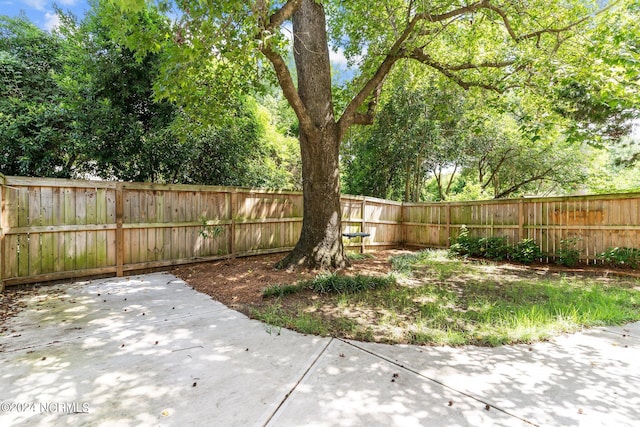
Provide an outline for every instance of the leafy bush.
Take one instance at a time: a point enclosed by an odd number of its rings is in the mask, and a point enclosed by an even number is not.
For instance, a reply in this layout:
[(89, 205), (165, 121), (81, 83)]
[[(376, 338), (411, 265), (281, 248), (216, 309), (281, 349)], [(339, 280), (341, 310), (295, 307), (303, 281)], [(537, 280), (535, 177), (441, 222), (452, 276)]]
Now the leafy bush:
[(558, 252), (557, 264), (569, 267), (573, 267), (578, 263), (580, 255), (580, 251), (576, 247), (579, 240), (578, 238), (570, 238), (568, 239), (560, 239), (561, 246)]
[(640, 249), (621, 247), (616, 247), (614, 248), (610, 248), (598, 256), (606, 263), (618, 267), (624, 267), (637, 268), (640, 263)]
[(511, 248), (508, 244), (506, 238), (502, 237), (475, 237), (469, 236), (469, 231), (463, 224), (459, 235), (454, 241), (449, 250), (450, 255), (458, 256), (483, 257), (495, 260), (503, 260), (509, 258)]
[(490, 237), (486, 238), (481, 238), (480, 243), (483, 253), (485, 257), (494, 260), (503, 260), (508, 259), (511, 252), (511, 247), (509, 246), (505, 237)]
[(304, 283), (316, 293), (356, 293), (381, 287), (383, 288), (396, 283), (396, 279), (392, 276), (378, 277), (358, 275), (354, 277), (343, 276), (332, 273), (320, 275), (313, 279)]
[(542, 253), (539, 248), (536, 242), (532, 239), (523, 239), (514, 246), (511, 252), (510, 258), (515, 261), (527, 264), (538, 260), (542, 257)]
[(483, 252), (481, 242), (480, 243), (481, 238), (469, 236), (469, 230), (463, 225), (457, 238), (454, 239), (449, 249), (449, 254), (456, 256), (467, 256), (476, 257), (483, 256)]
[(506, 237), (475, 237), (469, 236), (469, 231), (463, 224), (459, 236), (454, 240), (449, 249), (449, 255), (455, 256), (472, 257), (482, 257), (494, 260), (503, 260), (507, 259), (523, 263), (531, 263), (541, 258), (542, 254), (536, 242), (532, 239), (526, 239), (522, 240), (512, 247), (507, 242)]

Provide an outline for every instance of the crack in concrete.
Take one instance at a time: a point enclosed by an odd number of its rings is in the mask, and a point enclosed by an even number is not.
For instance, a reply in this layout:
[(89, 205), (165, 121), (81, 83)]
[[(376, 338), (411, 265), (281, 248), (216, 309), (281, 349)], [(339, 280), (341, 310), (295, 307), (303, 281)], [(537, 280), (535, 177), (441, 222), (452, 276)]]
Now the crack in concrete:
[(298, 380), (294, 386), (289, 391), (284, 397), (277, 407), (262, 426), (265, 427), (270, 424), (272, 420), (282, 407), (284, 404), (300, 384), (322, 356), (323, 356), (327, 349), (334, 340), (336, 338), (331, 338), (328, 342), (318, 354), (313, 361)]
[(352, 342), (341, 339), (337, 339), (340, 341), (368, 354), (394, 365), (419, 377), (435, 383), (447, 389), (460, 394), (466, 397), (474, 400), (485, 405), (486, 409), (494, 408), (494, 409), (528, 424), (537, 427), (541, 427), (541, 426), (499, 407), (472, 394), (455, 388), (446, 384), (441, 381), (422, 374), (422, 373), (386, 357), (369, 350), (360, 347)]

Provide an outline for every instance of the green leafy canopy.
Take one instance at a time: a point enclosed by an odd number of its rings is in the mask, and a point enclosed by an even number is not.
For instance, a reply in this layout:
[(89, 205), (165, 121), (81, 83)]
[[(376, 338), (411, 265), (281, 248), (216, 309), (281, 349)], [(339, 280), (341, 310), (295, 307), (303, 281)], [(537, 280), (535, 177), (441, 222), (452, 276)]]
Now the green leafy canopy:
[[(383, 82), (377, 77), (389, 71), (381, 69), (386, 61), (392, 65), (401, 60), (416, 61), (444, 75), (453, 82), (465, 88), (476, 86), (502, 91), (529, 84), (546, 86), (554, 73), (560, 69), (568, 52), (584, 52), (581, 39), (598, 8), (596, 2), (577, 0), (561, 2), (535, 1), (496, 2), (484, 0), (474, 2), (445, 0), (426, 2), (392, 0), (375, 2), (360, 0), (346, 2), (327, 0), (323, 1), (331, 49), (343, 52), (349, 63), (358, 67), (346, 93), (336, 90), (338, 106), (351, 114), (349, 107), (359, 107), (374, 92), (366, 85), (373, 79), (373, 86)], [(289, 54), (290, 27), (285, 23), (301, 1), (225, 1), (181, 0), (172, 1), (110, 0), (110, 27), (131, 47), (138, 52), (161, 51), (167, 61), (156, 87), (158, 95), (172, 99), (183, 98), (188, 105), (207, 92), (221, 105), (230, 97), (273, 81), (273, 71), (263, 55), (265, 46), (285, 59)], [(145, 16), (160, 15), (165, 18), (162, 26), (150, 25)]]

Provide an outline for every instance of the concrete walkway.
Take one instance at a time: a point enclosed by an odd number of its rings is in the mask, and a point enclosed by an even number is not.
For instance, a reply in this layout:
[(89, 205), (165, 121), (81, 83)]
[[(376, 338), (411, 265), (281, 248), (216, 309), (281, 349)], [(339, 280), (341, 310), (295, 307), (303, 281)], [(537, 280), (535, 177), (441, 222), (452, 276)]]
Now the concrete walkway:
[(0, 338), (0, 426), (166, 426), (478, 426), (483, 425), (516, 426), (639, 426), (640, 414), (640, 322), (622, 327), (599, 328), (541, 343), (494, 348), (393, 346), (306, 336), (251, 320), (196, 291), (172, 275), (160, 273), (122, 279), (110, 279), (41, 288), (41, 295), (30, 299), (26, 310), (9, 322), (14, 332)]

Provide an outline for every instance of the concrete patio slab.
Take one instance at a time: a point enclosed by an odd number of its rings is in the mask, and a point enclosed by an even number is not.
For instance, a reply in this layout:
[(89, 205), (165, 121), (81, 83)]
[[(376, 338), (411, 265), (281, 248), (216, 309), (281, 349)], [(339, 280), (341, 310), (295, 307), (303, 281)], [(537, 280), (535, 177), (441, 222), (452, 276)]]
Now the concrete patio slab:
[(386, 346), (378, 344), (353, 342), (355, 346), (463, 393), (489, 403), (508, 413), (537, 425), (608, 426), (636, 426), (640, 415), (640, 390), (635, 384), (640, 384), (640, 341), (627, 335), (628, 327), (601, 330), (595, 329), (580, 333), (557, 337), (549, 342), (491, 348), (469, 346), (464, 348), (399, 346)]
[(0, 338), (0, 425), (37, 426), (133, 426), (182, 425), (259, 426), (397, 426), (428, 425), (441, 426), (604, 425), (635, 426), (640, 416), (640, 322), (620, 327), (598, 328), (541, 343), (494, 348), (393, 346), (307, 336), (254, 321), (197, 292), (170, 274), (158, 273), (122, 279), (109, 279), (41, 287), (39, 295), (30, 299), (25, 310), (8, 322), (12, 332)]
[[(241, 426), (262, 424), (267, 420), (328, 342), (327, 338), (308, 337), (285, 330), (273, 330), (259, 322), (251, 320), (194, 291), (182, 282), (171, 282), (166, 275), (153, 275), (143, 278), (68, 286), (58, 305), (53, 299), (48, 302), (48, 311), (29, 308), (14, 319), (13, 326), (20, 336), (3, 339), (3, 351), (0, 355), (3, 368), (0, 374), (0, 401), (21, 404), (38, 403), (34, 408), (0, 412), (0, 425), (102, 425), (106, 426), (179, 425), (226, 425)], [(79, 413), (67, 413), (54, 406), (53, 413), (41, 410), (41, 403), (76, 404)], [(96, 299), (97, 291), (108, 294), (106, 304), (102, 295)], [(34, 328), (35, 323), (47, 319), (40, 328)]]
[(431, 381), (417, 373), (406, 369), (350, 344), (334, 339), (323, 356), (299, 385), (269, 425), (281, 426), (467, 426), (499, 425), (504, 426), (527, 426), (526, 422), (489, 407), (485, 403)]

